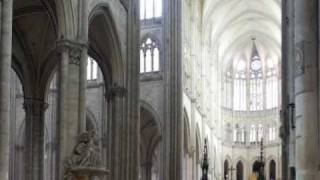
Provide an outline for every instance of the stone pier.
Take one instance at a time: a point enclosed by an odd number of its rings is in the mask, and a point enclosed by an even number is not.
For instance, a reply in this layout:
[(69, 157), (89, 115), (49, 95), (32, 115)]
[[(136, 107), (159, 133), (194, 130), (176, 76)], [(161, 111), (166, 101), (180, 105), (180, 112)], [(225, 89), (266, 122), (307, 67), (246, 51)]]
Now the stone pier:
[(0, 176), (2, 180), (9, 180), (9, 137), (10, 131), (9, 133), (10, 109), (10, 77), (11, 69), (12, 35), (12, 13), (13, 0), (2, 0), (0, 3)]
[(317, 150), (318, 140), (317, 136), (318, 132), (318, 113), (319, 109), (318, 102), (318, 87), (319, 83), (318, 72), (318, 60), (317, 37), (317, 28), (318, 30), (317, 21), (317, 0), (296, 0), (295, 3), (295, 61), (295, 96), (296, 112), (295, 116), (296, 122), (296, 135), (295, 133), (296, 141), (296, 159), (297, 179), (302, 180), (313, 180), (318, 179), (317, 174), (317, 165), (318, 157)]

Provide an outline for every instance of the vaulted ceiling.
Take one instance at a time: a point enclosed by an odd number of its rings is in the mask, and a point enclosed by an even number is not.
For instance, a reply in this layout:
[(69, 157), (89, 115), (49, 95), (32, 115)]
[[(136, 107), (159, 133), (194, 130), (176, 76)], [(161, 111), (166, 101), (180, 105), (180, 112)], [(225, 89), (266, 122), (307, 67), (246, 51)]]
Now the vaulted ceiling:
[(266, 57), (270, 55), (280, 57), (281, 53), (281, 0), (205, 0), (203, 6), (203, 31), (205, 40), (210, 44), (218, 45), (219, 60), (224, 64), (228, 64), (234, 57), (242, 55), (249, 56), (252, 45), (252, 38), (256, 38), (256, 43), (260, 54)]
[[(49, 74), (48, 72), (55, 68), (56, 61), (56, 50), (55, 52), (57, 36), (57, 19), (54, 0), (13, 0), (13, 43), (12, 47), (13, 55), (13, 67), (22, 81), (25, 87), (29, 85), (29, 91), (25, 91), (27, 96), (31, 96), (31, 92), (38, 93), (39, 85), (48, 80), (47, 78), (40, 78), (45, 74)], [(30, 90), (34, 88), (34, 91)]]

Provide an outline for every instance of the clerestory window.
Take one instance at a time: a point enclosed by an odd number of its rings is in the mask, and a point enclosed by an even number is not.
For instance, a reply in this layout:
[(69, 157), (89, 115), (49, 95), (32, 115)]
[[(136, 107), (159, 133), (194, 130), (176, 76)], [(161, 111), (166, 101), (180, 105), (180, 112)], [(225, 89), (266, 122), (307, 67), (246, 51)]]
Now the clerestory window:
[(140, 18), (141, 20), (145, 20), (154, 18), (158, 18), (162, 17), (162, 0), (140, 0)]
[(93, 59), (94, 58), (88, 57), (87, 68), (87, 80), (96, 80), (98, 76), (98, 66), (97, 62)]
[(277, 108), (279, 104), (279, 83), (278, 62), (276, 58), (270, 55), (265, 58), (261, 58), (254, 40), (253, 42), (250, 59), (246, 57), (245, 53), (240, 57), (233, 59), (230, 64), (226, 71), (225, 76), (223, 83), (224, 100), (223, 105), (225, 108), (230, 109), (237, 111), (259, 111), (269, 109)]
[(158, 43), (156, 43), (153, 39), (149, 38), (148, 38), (141, 44), (140, 51), (140, 73), (147, 73), (156, 72), (160, 71), (160, 52)]

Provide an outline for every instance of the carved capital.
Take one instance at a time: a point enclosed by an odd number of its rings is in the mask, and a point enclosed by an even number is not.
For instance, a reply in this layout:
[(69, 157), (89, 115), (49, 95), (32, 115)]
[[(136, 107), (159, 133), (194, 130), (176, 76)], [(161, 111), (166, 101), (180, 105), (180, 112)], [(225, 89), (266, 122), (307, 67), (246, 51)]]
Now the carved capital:
[(25, 97), (23, 106), (27, 114), (30, 113), (34, 116), (41, 116), (46, 109), (47, 109), (48, 105), (48, 104), (41, 100), (28, 98), (26, 98)]
[(59, 53), (67, 52), (69, 56), (69, 64), (71, 64), (79, 66), (80, 64), (82, 52), (83, 50), (88, 48), (88, 47), (87, 43), (83, 43), (75, 41), (69, 40), (65, 40), (65, 39), (57, 42), (57, 49)]
[(114, 84), (107, 93), (106, 96), (108, 102), (113, 101), (115, 97), (123, 97), (125, 96), (127, 92), (126, 88), (118, 86), (117, 84)]

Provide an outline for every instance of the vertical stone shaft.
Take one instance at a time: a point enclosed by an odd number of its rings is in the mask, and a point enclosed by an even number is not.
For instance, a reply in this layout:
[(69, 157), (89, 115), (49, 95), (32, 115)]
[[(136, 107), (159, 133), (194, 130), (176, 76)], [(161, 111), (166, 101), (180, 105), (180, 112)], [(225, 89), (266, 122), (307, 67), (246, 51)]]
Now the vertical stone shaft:
[(58, 179), (63, 179), (64, 169), (64, 160), (66, 156), (67, 151), (66, 150), (66, 146), (68, 146), (67, 136), (68, 126), (66, 121), (68, 116), (67, 111), (67, 94), (68, 83), (67, 79), (68, 73), (68, 62), (69, 60), (68, 53), (67, 49), (62, 49), (60, 60), (59, 69), (59, 78), (58, 109), (58, 127), (57, 125), (58, 130), (57, 132), (58, 136), (59, 150), (57, 155), (58, 159), (57, 168), (57, 173)]
[(9, 133), (10, 109), (10, 80), (11, 64), (12, 42), (12, 8), (13, 4), (12, 0), (2, 0), (1, 8), (0, 10), (1, 14), (0, 37), (1, 37), (0, 42), (0, 98), (0, 176), (2, 180), (9, 180), (9, 137), (10, 131)]
[(181, 0), (176, 0), (174, 1), (164, 1), (164, 7), (168, 10), (165, 14), (164, 19), (165, 39), (169, 39), (166, 42), (164, 51), (166, 51), (165, 74), (165, 79), (167, 86), (165, 90), (165, 101), (164, 105), (166, 108), (164, 112), (165, 116), (164, 126), (164, 130), (163, 132), (164, 136), (163, 141), (164, 141), (163, 152), (164, 153), (163, 157), (164, 161), (163, 166), (163, 175), (162, 179), (171, 180), (182, 180), (182, 159), (183, 151), (182, 147), (183, 127), (182, 114), (183, 110), (182, 103), (182, 97), (183, 89), (182, 91), (181, 52)]
[[(58, 157), (59, 157), (57, 166), (59, 172), (59, 176), (61, 179), (64, 173), (65, 162), (67, 157), (71, 156), (78, 139), (80, 128), (84, 131), (80, 124), (81, 122), (79, 118), (83, 116), (83, 115), (80, 115), (80, 95), (81, 88), (80, 77), (81, 67), (81, 63), (83, 52), (86, 46), (78, 42), (67, 40), (62, 40), (58, 42), (58, 49), (60, 50), (61, 56), (60, 64), (59, 69), (59, 76), (60, 80), (59, 85), (58, 108), (58, 112), (59, 118), (58, 117), (59, 150)], [(84, 112), (81, 112), (85, 115), (85, 109)], [(84, 77), (86, 77), (84, 72)]]
[[(86, 128), (86, 99), (87, 79), (87, 66), (88, 52), (86, 47), (85, 46), (82, 50), (80, 65), (80, 80), (79, 101), (79, 133), (85, 132)], [(88, 21), (88, 13), (89, 11), (87, 9), (88, 5), (88, 1), (86, 0), (82, 0), (81, 5), (82, 5), (81, 18), (80, 22), (82, 23), (81, 26), (81, 32), (80, 39), (79, 41), (86, 44), (88, 41), (88, 26), (89, 28)]]
[(44, 113), (47, 106), (45, 102), (41, 100), (33, 99), (25, 99), (24, 106), (26, 112), (26, 116), (27, 130), (26, 128), (27, 136), (27, 144), (28, 148), (27, 155), (27, 160), (26, 165), (27, 167), (26, 172), (27, 170), (26, 179), (29, 180), (43, 180), (44, 152), (44, 148), (43, 150), (44, 144)]
[(318, 110), (318, 64), (317, 41), (317, 0), (295, 0), (295, 33), (296, 65), (295, 89), (296, 119), (296, 157), (297, 179), (302, 180), (310, 180), (319, 179), (316, 175), (317, 169), (317, 138)]
[(295, 62), (294, 60), (295, 56), (294, 33), (294, 1), (288, 0), (284, 0), (282, 3), (283, 10), (282, 13), (282, 61), (281, 65), (282, 67), (282, 89), (282, 102), (281, 127), (282, 149), (282, 163), (281, 167), (282, 171), (282, 179), (292, 179), (292, 177), (289, 177), (290, 171), (289, 167), (294, 167), (295, 165), (294, 159), (295, 149), (295, 131), (292, 120), (294, 117), (294, 113), (289, 105), (290, 104), (294, 103), (295, 99), (294, 85), (295, 69)]

